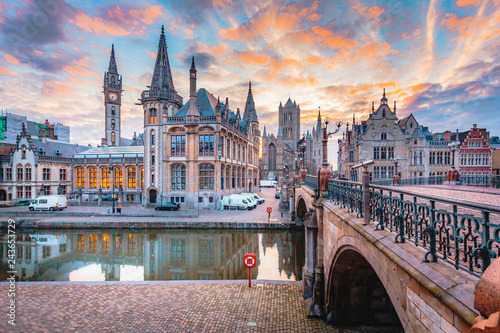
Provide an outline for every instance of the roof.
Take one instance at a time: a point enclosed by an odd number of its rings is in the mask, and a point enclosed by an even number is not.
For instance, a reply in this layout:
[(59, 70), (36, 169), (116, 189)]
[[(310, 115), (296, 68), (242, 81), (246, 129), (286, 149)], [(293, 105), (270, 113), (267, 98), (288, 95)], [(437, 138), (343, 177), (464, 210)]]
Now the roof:
[[(210, 93), (206, 89), (202, 88), (196, 92), (198, 112), (200, 116), (216, 116), (215, 112), (217, 103), (217, 99)], [(189, 101), (183, 105), (175, 115), (176, 116), (185, 116), (190, 108)]]
[(295, 106), (293, 102), (292, 102), (290, 98), (289, 98), (286, 103), (285, 106), (286, 107), (293, 107)]
[(46, 143), (41, 141), (43, 140), (34, 138), (36, 139), (32, 139), (32, 143), (39, 151), (41, 147), (47, 156), (57, 156), (56, 151), (60, 153), (59, 157), (71, 158), (75, 155), (89, 148), (88, 146), (67, 143), (56, 140), (46, 139)]
[(138, 155), (143, 158), (144, 154), (144, 146), (120, 146), (116, 147), (104, 146), (102, 147), (97, 147), (85, 150), (74, 156), (74, 158), (79, 158), (90, 157), (99, 155), (101, 157), (134, 157)]

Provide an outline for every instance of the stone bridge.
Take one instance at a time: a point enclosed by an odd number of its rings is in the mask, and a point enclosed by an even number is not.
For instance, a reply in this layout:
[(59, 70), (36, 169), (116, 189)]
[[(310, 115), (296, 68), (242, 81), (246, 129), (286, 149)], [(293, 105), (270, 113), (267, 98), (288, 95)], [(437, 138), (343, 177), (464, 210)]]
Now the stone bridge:
[[(310, 187), (303, 184), (294, 188), (295, 211), (297, 219), (303, 220), (306, 227), (306, 258), (304, 272), (304, 295), (309, 316), (324, 317), (330, 324), (366, 324), (401, 325), (405, 332), (469, 332), (480, 314), (474, 307), (476, 288), (482, 272), (476, 273), (457, 268), (441, 259), (424, 262), (427, 250), (412, 241), (401, 239), (395, 242), (397, 235), (386, 228), (383, 230), (373, 221), (365, 225), (360, 213), (322, 197)], [(495, 275), (498, 300), (492, 311), (500, 311), (500, 278)], [(485, 325), (494, 327), (474, 332), (500, 332), (497, 317), (496, 322)], [(476, 305), (482, 315), (488, 317), (493, 312), (484, 311)], [(493, 261), (497, 269), (496, 274), (500, 273), (499, 262)]]

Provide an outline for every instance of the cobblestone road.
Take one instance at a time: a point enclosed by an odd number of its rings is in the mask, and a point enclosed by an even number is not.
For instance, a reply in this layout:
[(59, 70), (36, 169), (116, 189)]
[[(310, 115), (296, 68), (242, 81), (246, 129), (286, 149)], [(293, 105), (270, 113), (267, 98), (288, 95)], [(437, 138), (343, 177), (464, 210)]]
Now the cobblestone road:
[[(304, 310), (300, 283), (285, 284), (279, 283), (254, 283), (252, 289), (245, 283), (179, 283), (128, 284), (124, 283), (109, 284), (17, 284), (17, 324), (14, 328), (7, 323), (6, 304), (3, 300), (0, 312), (0, 332), (374, 332), (391, 332), (393, 328), (381, 328), (359, 327), (347, 329), (326, 326), (322, 320), (306, 318)], [(3, 283), (0, 287), (1, 299), (6, 300), (7, 286)]]

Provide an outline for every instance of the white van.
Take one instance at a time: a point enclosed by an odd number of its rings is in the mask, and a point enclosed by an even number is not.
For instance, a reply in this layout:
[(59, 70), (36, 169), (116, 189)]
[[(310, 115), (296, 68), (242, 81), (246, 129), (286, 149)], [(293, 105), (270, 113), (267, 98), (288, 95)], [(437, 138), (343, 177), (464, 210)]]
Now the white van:
[(252, 209), (256, 208), (257, 204), (257, 201), (251, 195), (247, 194), (237, 194), (235, 195), (240, 196), (246, 200), (251, 207), (250, 209)]
[(276, 187), (278, 186), (278, 182), (274, 180), (260, 180), (259, 185), (259, 187)]
[(241, 193), (247, 195), (248, 195), (256, 201), (257, 201), (258, 204), (261, 204), (265, 202), (265, 200), (259, 197), (258, 194), (254, 193)]
[(35, 242), (40, 245), (53, 245), (51, 246), (65, 244), (67, 241), (67, 236), (63, 234), (59, 235), (47, 234), (30, 234), (31, 240)]
[(251, 209), (251, 206), (245, 198), (237, 195), (225, 195), (222, 200), (222, 206), (224, 210), (232, 209), (245, 210)]
[(62, 210), (67, 208), (67, 200), (66, 196), (62, 195), (50, 195), (46, 196), (41, 196), (35, 199), (29, 206), (29, 211), (40, 210), (52, 210), (50, 211), (58, 210)]

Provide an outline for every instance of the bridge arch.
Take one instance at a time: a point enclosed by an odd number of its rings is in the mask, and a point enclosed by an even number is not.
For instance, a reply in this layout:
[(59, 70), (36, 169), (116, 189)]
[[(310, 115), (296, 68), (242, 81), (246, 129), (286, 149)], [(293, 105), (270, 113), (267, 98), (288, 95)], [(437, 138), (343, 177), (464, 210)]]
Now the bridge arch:
[(301, 196), (299, 196), (298, 200), (295, 202), (297, 202), (296, 209), (296, 215), (298, 220), (303, 221), (304, 221), (306, 213), (307, 213), (308, 209), (305, 201), (303, 197)]
[(359, 240), (349, 236), (344, 236), (339, 239), (331, 262), (327, 280), (327, 317), (329, 324), (348, 324), (386, 325), (405, 326), (408, 320), (403, 304), (404, 300), (400, 300), (389, 285), (387, 277), (382, 271), (380, 265), (371, 252), (365, 253), (367, 248), (356, 246)]

